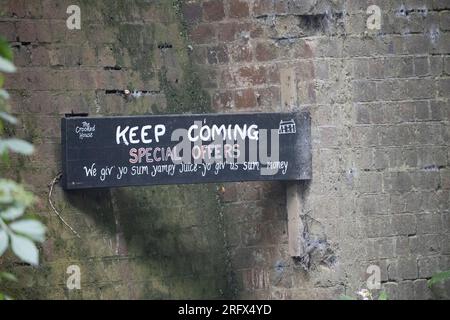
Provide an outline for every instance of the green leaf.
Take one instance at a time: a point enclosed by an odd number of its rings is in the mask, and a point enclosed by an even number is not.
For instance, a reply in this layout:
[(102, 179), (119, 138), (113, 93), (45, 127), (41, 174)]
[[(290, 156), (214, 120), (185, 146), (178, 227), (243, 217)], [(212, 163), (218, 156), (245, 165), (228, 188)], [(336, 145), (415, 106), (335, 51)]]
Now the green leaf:
[(16, 72), (17, 69), (16, 68), (13, 63), (3, 57), (0, 56), (0, 70), (1, 72), (10, 73)]
[(26, 141), (20, 139), (12, 138), (10, 139), (6, 139), (2, 141), (0, 141), (0, 152), (5, 148), (3, 147), (2, 149), (2, 144), (11, 151), (19, 153), (26, 155), (30, 155), (34, 152), (34, 148), (33, 145)]
[(449, 279), (450, 277), (450, 270), (446, 270), (448, 271), (441, 272), (434, 274), (430, 280), (428, 280), (428, 286), (430, 287), (437, 283), (439, 283)]
[(3, 111), (0, 111), (0, 118), (1, 118), (6, 121), (12, 124), (17, 124), (17, 119), (13, 116)]
[(0, 185), (0, 203), (11, 203), (14, 199), (10, 191), (11, 190), (4, 189), (2, 185)]
[(3, 161), (3, 162), (7, 168), (8, 166), (9, 168), (10, 164), (9, 154), (7, 150), (3, 152), (0, 152), (1, 161)]
[(378, 299), (379, 300), (388, 300), (387, 293), (384, 291), (382, 291), (379, 296)]
[(46, 239), (44, 238), (46, 229), (44, 225), (40, 222), (36, 220), (28, 219), (24, 219), (26, 220), (21, 220), (11, 223), (9, 226), (12, 230), (16, 232), (26, 236), (35, 241), (43, 242)]
[(14, 274), (7, 272), (0, 272), (0, 280), (2, 279), (6, 279), (4, 280), (10, 281), (17, 282), (18, 280)]
[(2, 155), (8, 152), (8, 150), (7, 146), (3, 141), (5, 140), (1, 139), (0, 140), (0, 154), (2, 154)]
[(8, 236), (5, 230), (1, 229), (0, 230), (0, 256), (2, 256), (4, 252), (5, 252), (8, 247)]
[(13, 59), (13, 53), (9, 44), (4, 38), (0, 38), (0, 56), (8, 60), (12, 61)]
[[(14, 191), (17, 189), (17, 185), (14, 181), (5, 179), (0, 179), (0, 203), (10, 203), (14, 201), (15, 200), (13, 196)], [(1, 142), (0, 140), (0, 144), (1, 146)]]
[(0, 203), (8, 204), (15, 203), (19, 205), (27, 207), (34, 201), (33, 195), (29, 192), (25, 190), (23, 186), (19, 184), (14, 181), (6, 179), (0, 179)]
[(14, 253), (23, 261), (32, 265), (37, 266), (39, 261), (39, 255), (38, 250), (35, 244), (29, 239), (25, 237), (18, 235), (13, 234), (11, 237), (11, 246)]
[(8, 100), (10, 97), (9, 93), (5, 90), (4, 89), (0, 89), (0, 98), (3, 98), (4, 100)]
[(2, 294), (2, 298), (1, 296), (0, 300), (15, 300), (13, 298), (5, 294)]
[(4, 219), (5, 220), (14, 220), (18, 218), (24, 214), (25, 208), (24, 206), (13, 206), (9, 207), (2, 212), (0, 213), (0, 217)]

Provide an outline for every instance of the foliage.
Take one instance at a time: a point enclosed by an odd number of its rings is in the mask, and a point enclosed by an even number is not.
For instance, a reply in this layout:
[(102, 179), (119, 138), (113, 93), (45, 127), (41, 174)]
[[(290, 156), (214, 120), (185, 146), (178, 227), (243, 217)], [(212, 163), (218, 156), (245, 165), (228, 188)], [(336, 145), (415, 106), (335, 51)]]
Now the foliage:
[(431, 287), (436, 284), (442, 282), (446, 281), (446, 280), (450, 279), (450, 270), (448, 270), (446, 271), (437, 273), (433, 275), (431, 279), (428, 280), (428, 286)]
[[(25, 190), (22, 185), (12, 180), (0, 178), (0, 258), (10, 247), (14, 254), (24, 262), (37, 267), (39, 260), (39, 252), (36, 246), (35, 242), (44, 242), (45, 228), (43, 224), (37, 220), (26, 217), (26, 209), (33, 203), (34, 199), (33, 195)], [(2, 73), (11, 73), (17, 70), (12, 62), (13, 54), (7, 42), (0, 38), (0, 134), (4, 133), (4, 124), (14, 125), (17, 123), (17, 119), (7, 112), (9, 107), (7, 103), (9, 96), (8, 92), (2, 88), (4, 81), (4, 77)], [(33, 153), (34, 147), (29, 143), (20, 139), (0, 137), (0, 155), (3, 161), (7, 161), (11, 152), (25, 155), (29, 155)], [(0, 283), (4, 281), (18, 281), (12, 273), (0, 272)], [(10, 297), (0, 292), (0, 300), (6, 299), (10, 299)]]
[(380, 293), (378, 297), (378, 300), (388, 300), (387, 293), (384, 291)]

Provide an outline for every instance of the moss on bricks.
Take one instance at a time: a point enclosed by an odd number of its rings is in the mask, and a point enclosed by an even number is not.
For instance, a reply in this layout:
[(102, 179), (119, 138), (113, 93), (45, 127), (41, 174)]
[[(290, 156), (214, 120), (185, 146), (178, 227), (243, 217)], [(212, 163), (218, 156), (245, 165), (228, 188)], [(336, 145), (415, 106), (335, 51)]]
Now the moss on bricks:
[[(226, 248), (219, 215), (222, 209), (216, 193), (217, 187), (213, 184), (124, 188), (110, 190), (92, 190), (67, 192), (63, 200), (54, 198), (62, 214), (80, 233), (82, 239), (78, 239), (52, 214), (49, 207), (48, 236), (53, 242), (49, 259), (59, 263), (44, 262), (42, 274), (38, 271), (32, 275), (38, 278), (38, 283), (53, 277), (60, 285), (46, 288), (23, 288), (19, 290), (21, 298), (65, 298), (69, 299), (88, 298), (217, 298), (231, 297), (227, 281), (229, 274), (226, 261)], [(124, 83), (130, 86), (144, 86), (130, 89), (155, 90), (155, 83), (166, 97), (167, 106), (152, 104), (145, 107), (145, 99), (128, 104), (127, 113), (146, 113), (150, 108), (153, 113), (203, 113), (212, 111), (209, 94), (203, 89), (199, 72), (190, 60), (188, 49), (189, 41), (181, 12), (182, 1), (147, 1), (143, 0), (121, 1), (94, 1), (82, 0), (80, 6), (89, 18), (81, 30), (90, 47), (100, 52), (107, 40), (108, 46), (112, 45), (115, 62), (123, 69), (117, 71), (134, 79), (124, 79)], [(68, 291), (65, 287), (66, 269), (69, 265), (79, 263), (82, 268), (82, 292)], [(34, 142), (40, 140), (36, 119), (31, 115), (24, 118), (25, 133), (27, 140)], [(109, 34), (112, 38), (101, 40), (92, 35), (92, 24), (104, 27), (98, 34)], [(155, 21), (142, 18), (149, 10), (156, 10), (150, 15), (155, 17)], [(171, 44), (165, 48), (157, 48), (160, 43)], [(36, 186), (45, 191), (48, 186)], [(94, 21), (97, 16), (102, 21)]]

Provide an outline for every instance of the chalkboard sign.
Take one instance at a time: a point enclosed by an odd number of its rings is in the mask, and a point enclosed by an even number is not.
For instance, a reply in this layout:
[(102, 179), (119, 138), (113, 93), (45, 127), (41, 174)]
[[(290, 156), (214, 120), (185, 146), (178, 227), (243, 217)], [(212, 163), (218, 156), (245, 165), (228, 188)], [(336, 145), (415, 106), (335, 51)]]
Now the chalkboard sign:
[(62, 138), (63, 182), (64, 189), (76, 189), (110, 187), (219, 182), (281, 180), (303, 180), (311, 178), (310, 115), (304, 111), (297, 113), (268, 113), (218, 114), (97, 117), (74, 116), (63, 118), (61, 124)]

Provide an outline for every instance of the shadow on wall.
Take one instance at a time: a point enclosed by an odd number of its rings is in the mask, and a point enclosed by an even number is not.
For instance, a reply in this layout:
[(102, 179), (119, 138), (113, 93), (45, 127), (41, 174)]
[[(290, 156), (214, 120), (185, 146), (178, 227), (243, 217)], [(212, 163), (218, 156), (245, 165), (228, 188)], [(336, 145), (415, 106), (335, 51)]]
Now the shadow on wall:
[(188, 186), (125, 188), (111, 190), (94, 190), (72, 191), (65, 193), (69, 203), (95, 221), (96, 227), (107, 233), (114, 243), (115, 255), (111, 257), (101, 257), (105, 261), (123, 261), (122, 266), (119, 271), (121, 279), (126, 291), (120, 294), (132, 299), (151, 298), (222, 298), (227, 297), (227, 277), (223, 252), (223, 237), (219, 230), (216, 212), (218, 212), (218, 202), (212, 201), (210, 195), (215, 189), (214, 185)]
[[(219, 298), (228, 297), (227, 275), (223, 234), (220, 230), (219, 214), (221, 207), (216, 198), (216, 185), (189, 185), (185, 186), (162, 186), (79, 191), (66, 193), (69, 203), (94, 220), (96, 229), (101, 229), (107, 234), (108, 240), (113, 242), (114, 252), (112, 257), (101, 257), (102, 261), (120, 261), (118, 281), (126, 288), (117, 296), (133, 298)], [(135, 1), (126, 6), (118, 2), (111, 7), (111, 3), (103, 1), (99, 3), (85, 2), (86, 6), (101, 13), (106, 25), (116, 34), (113, 53), (118, 64), (125, 63), (123, 53), (128, 52), (132, 62), (129, 67), (138, 73), (146, 89), (156, 77), (155, 70), (160, 69), (158, 83), (167, 103), (164, 113), (204, 112), (209, 110), (210, 99), (206, 95), (188, 57), (181, 18), (178, 14), (179, 2), (150, 3)], [(123, 19), (133, 21), (135, 13), (151, 15), (151, 23), (144, 25), (116, 23)], [(173, 49), (161, 48), (159, 43), (170, 43)], [(104, 275), (95, 275), (94, 279), (104, 278)], [(149, 48), (156, 48), (158, 43), (158, 50), (145, 51)]]

